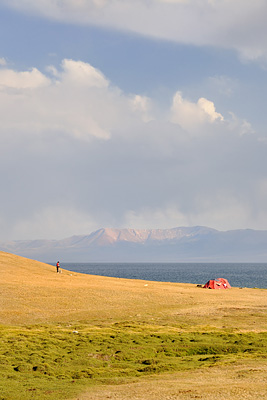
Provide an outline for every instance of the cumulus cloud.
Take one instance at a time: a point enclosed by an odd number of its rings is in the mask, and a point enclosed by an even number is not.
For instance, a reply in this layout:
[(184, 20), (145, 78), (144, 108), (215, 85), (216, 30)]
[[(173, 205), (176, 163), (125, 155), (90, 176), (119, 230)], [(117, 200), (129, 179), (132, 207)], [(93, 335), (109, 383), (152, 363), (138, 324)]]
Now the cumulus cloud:
[(61, 76), (64, 82), (73, 83), (77, 85), (82, 85), (87, 87), (106, 88), (109, 84), (108, 80), (104, 76), (101, 72), (89, 64), (81, 61), (76, 61), (68, 59), (64, 59), (62, 63), (63, 72)]
[(135, 94), (131, 100), (130, 100), (132, 107), (134, 111), (141, 114), (143, 118), (144, 121), (147, 122), (153, 119), (153, 118), (151, 115), (151, 100), (146, 96), (136, 95)]
[(4, 88), (21, 89), (32, 89), (41, 87), (49, 85), (50, 80), (34, 67), (31, 71), (25, 71), (19, 72), (9, 69), (0, 69), (0, 87)]
[[(16, 71), (9, 69), (0, 69), (0, 86), (1, 120), (0, 125), (3, 130), (9, 131), (13, 129), (36, 133), (55, 131), (71, 135), (82, 140), (88, 140), (92, 137), (107, 139), (110, 133), (102, 114), (98, 103), (105, 102), (107, 109), (112, 108), (112, 91), (106, 92), (108, 85), (108, 81), (103, 74), (92, 66), (83, 62), (65, 59), (62, 63), (61, 71), (57, 71), (55, 80), (49, 78), (35, 68), (30, 71)], [(106, 119), (110, 119), (107, 112)]]
[[(180, 91), (175, 92), (169, 113), (161, 112), (156, 100), (139, 94), (126, 93), (116, 87), (98, 70), (88, 63), (65, 59), (60, 67), (50, 66), (47, 75), (34, 68), (28, 71), (17, 71), (5, 68), (0, 70), (0, 175), (2, 191), (0, 217), (2, 239), (41, 238), (62, 238), (74, 233), (87, 233), (102, 226), (167, 227), (202, 224), (225, 229), (233, 227), (262, 227), (263, 217), (267, 217), (267, 203), (264, 171), (260, 166), (265, 163), (266, 155), (265, 143), (261, 142), (249, 123), (232, 114), (222, 115), (212, 100), (201, 97), (196, 101), (185, 99)], [(261, 207), (260, 216), (255, 210)]]
[(216, 111), (214, 103), (204, 98), (200, 98), (196, 103), (183, 99), (181, 92), (176, 92), (173, 99), (172, 110), (171, 108), (172, 114), (171, 118), (172, 122), (179, 124), (183, 129), (193, 134), (196, 132), (203, 131), (203, 125), (209, 123), (207, 124), (211, 124), (217, 121), (225, 121), (222, 115)]
[(81, 24), (91, 24), (133, 32), (152, 37), (201, 46), (215, 46), (237, 50), (243, 58), (251, 60), (267, 60), (266, 28), (265, 17), (267, 11), (267, 3), (263, 0), (252, 1), (248, 0), (237, 0), (233, 1), (225, 0), (139, 0), (135, 1), (125, 0), (115, 0), (111, 1), (103, 0), (67, 0), (63, 1), (51, 0), (40, 1), (28, 0), (1, 0), (4, 5), (29, 13), (41, 15), (47, 18)]

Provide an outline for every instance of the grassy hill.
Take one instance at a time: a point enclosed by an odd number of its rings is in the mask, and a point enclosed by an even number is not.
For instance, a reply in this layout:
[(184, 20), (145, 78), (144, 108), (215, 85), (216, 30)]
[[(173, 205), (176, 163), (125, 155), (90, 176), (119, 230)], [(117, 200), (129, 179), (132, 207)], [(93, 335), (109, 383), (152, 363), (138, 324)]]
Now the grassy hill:
[[(266, 372), (266, 337), (267, 326), (266, 309), (267, 305), (266, 290), (262, 289), (233, 288), (228, 290), (216, 291), (204, 289), (189, 284), (156, 282), (112, 278), (80, 274), (64, 270), (58, 275), (55, 267), (9, 254), (0, 252), (0, 327), (2, 340), (0, 344), (0, 392), (5, 400), (30, 399), (96, 399), (100, 398), (133, 399), (164, 399), (170, 395), (169, 386), (174, 394), (171, 399), (190, 398), (194, 395), (215, 399), (214, 394), (208, 392), (209, 374), (219, 374), (217, 389), (222, 396), (226, 380), (236, 389), (228, 393), (228, 399), (247, 398), (259, 399), (267, 388), (263, 377)], [(241, 397), (250, 395), (252, 390), (254, 397)]]

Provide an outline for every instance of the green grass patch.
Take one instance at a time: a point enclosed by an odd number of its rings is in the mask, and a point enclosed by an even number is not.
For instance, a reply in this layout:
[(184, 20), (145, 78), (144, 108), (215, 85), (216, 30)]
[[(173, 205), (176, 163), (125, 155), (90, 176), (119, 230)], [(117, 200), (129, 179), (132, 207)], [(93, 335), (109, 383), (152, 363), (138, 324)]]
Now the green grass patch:
[(0, 400), (57, 399), (57, 400), (71, 398), (88, 386), (101, 383), (117, 383), (124, 379), (152, 374), (211, 366), (218, 363), (233, 362), (241, 358), (266, 358), (267, 353), (266, 349), (267, 333), (238, 333), (217, 331), (186, 332), (174, 327), (123, 323), (102, 327), (89, 326), (85, 324), (78, 326), (56, 325), (20, 327), (0, 326)]

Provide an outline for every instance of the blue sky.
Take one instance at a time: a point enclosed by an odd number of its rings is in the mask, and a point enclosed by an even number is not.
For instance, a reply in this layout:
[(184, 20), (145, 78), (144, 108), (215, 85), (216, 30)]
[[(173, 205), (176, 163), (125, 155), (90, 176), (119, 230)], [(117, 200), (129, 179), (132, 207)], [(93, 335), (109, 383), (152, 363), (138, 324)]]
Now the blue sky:
[(264, 1), (192, 0), (147, 0), (132, 2), (125, 0), (41, 0), (0, 0), (0, 173), (2, 197), (0, 210), (1, 240), (47, 238), (62, 238), (76, 234), (86, 234), (101, 227), (166, 228), (181, 226), (205, 225), (221, 230), (250, 228), (267, 230), (267, 149), (266, 118), (267, 30), (264, 19), (267, 9)]

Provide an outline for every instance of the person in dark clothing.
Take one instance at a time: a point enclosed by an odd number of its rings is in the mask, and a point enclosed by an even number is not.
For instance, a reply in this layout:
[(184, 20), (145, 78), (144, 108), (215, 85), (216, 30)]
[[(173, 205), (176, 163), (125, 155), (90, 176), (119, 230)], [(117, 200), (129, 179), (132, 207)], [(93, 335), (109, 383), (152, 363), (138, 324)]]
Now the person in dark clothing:
[(60, 269), (60, 265), (59, 260), (56, 264), (57, 272), (57, 273), (61, 272), (58, 270)]

